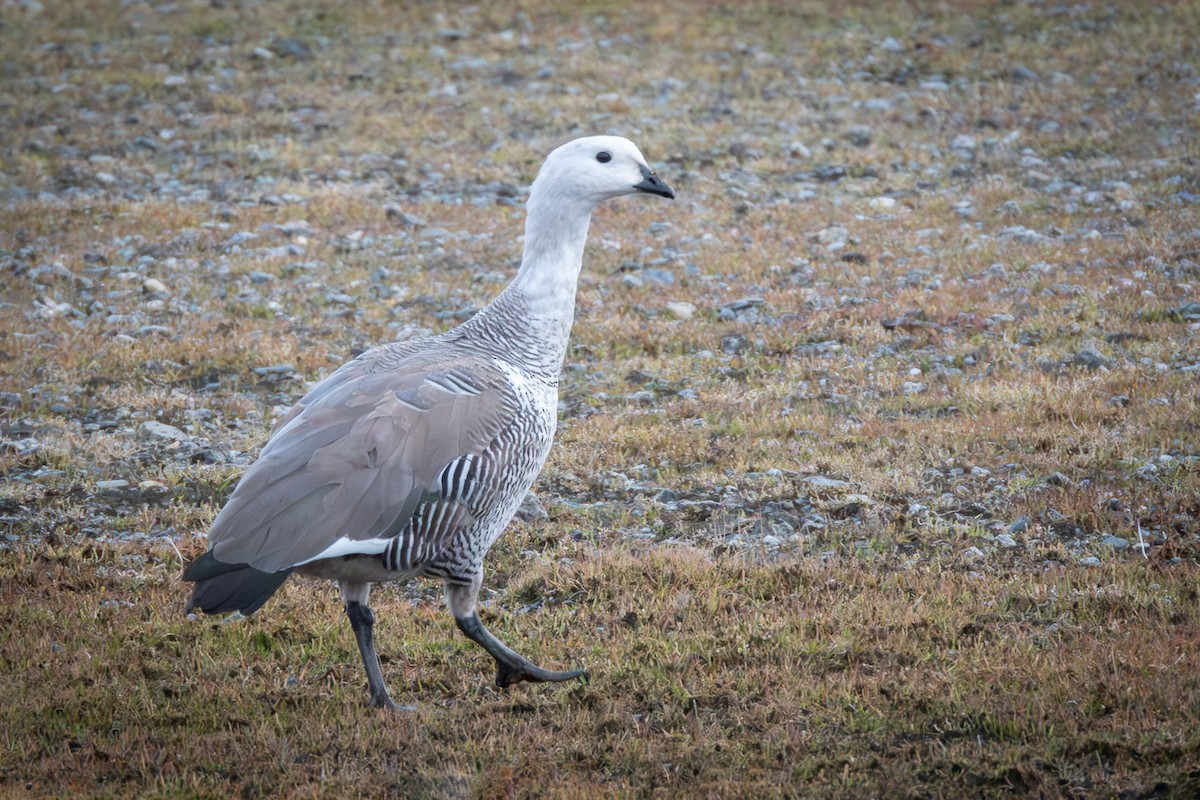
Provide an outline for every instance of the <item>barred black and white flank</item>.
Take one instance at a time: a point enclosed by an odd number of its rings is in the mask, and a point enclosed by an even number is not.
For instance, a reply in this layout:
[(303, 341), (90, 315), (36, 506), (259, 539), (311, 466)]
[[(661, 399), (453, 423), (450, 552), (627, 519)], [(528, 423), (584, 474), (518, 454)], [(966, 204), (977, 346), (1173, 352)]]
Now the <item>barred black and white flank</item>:
[(294, 573), (336, 580), (361, 652), (373, 706), (396, 708), (385, 685), (373, 641), (373, 615), (367, 603), (371, 583), (426, 575), (444, 582), (448, 604), (460, 629), (496, 659), (500, 687), (523, 681), (564, 681), (584, 675), (581, 670), (549, 671), (532, 664), (497, 640), (482, 624), (476, 611), (484, 557), (511, 519), (548, 456), (556, 426), (558, 379), (573, 319), (575, 294), (592, 211), (602, 200), (642, 192), (673, 199), (675, 193), (654, 174), (635, 144), (621, 137), (599, 136), (576, 139), (550, 153), (528, 194), (523, 260), (515, 279), (488, 306), (458, 328), (424, 340), (386, 344), (367, 351), (320, 382), (285, 417), (214, 522), (209, 535), (210, 550), (187, 567), (183, 577), (196, 583), (189, 610), (253, 613)]

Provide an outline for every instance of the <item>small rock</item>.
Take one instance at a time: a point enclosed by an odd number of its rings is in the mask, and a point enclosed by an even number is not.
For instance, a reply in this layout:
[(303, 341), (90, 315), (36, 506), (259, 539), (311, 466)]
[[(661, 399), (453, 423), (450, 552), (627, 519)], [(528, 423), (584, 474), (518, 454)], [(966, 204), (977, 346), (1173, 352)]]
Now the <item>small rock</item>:
[(186, 85), (187, 81), (186, 76), (180, 75), (170, 75), (163, 79), (163, 85), (169, 87), (176, 87)]
[(873, 130), (870, 126), (859, 124), (849, 126), (844, 132), (844, 138), (854, 146), (862, 148), (870, 144), (873, 134)]
[(545, 520), (549, 519), (549, 515), (539, 500), (533, 492), (527, 492), (527, 493), (516, 513), (516, 517), (521, 520), (527, 522)]
[(971, 151), (975, 150), (976, 146), (976, 142), (975, 138), (969, 134), (959, 134), (951, 143), (951, 149)]
[(1200, 302), (1188, 302), (1181, 305), (1168, 309), (1167, 314), (1175, 319), (1182, 321), (1200, 321)]
[(273, 51), (280, 56), (284, 56), (299, 60), (307, 60), (313, 58), (313, 53), (310, 47), (305, 43), (297, 39), (290, 37), (281, 37), (273, 40), (270, 46)]
[(655, 498), (657, 502), (665, 504), (677, 502), (680, 498), (678, 493), (670, 489), (664, 488), (658, 494)]
[(1089, 347), (1085, 347), (1073, 356), (1068, 363), (1088, 369), (1097, 369), (1107, 366), (1112, 361), (1093, 348)]
[(149, 420), (142, 423), (137, 430), (137, 436), (138, 440), (159, 441), (180, 441), (185, 440), (189, 437), (185, 432), (173, 426), (153, 420)]
[(1013, 548), (1018, 546), (1018, 543), (1013, 536), (1007, 533), (1001, 533), (995, 537), (997, 544), (1005, 548)]
[(284, 364), (271, 365), (253, 368), (252, 371), (256, 374), (262, 377), (268, 377), (272, 376), (283, 377), (290, 376), (295, 374), (295, 366), (289, 363), (282, 363)]
[(852, 486), (849, 482), (822, 475), (814, 475), (803, 478), (802, 482), (807, 484), (814, 489), (822, 489), (827, 490), (845, 488)]
[(696, 312), (696, 306), (690, 303), (686, 302), (671, 301), (666, 304), (665, 309), (678, 319), (690, 319)]
[(870, 199), (868, 202), (869, 207), (879, 210), (890, 210), (896, 208), (897, 202), (893, 197), (876, 197)]
[(1062, 487), (1069, 487), (1071, 484), (1071, 480), (1064, 473), (1058, 472), (1053, 472), (1046, 478), (1046, 483), (1053, 486)]
[(1128, 548), (1130, 544), (1129, 541), (1123, 538), (1112, 535), (1105, 535), (1100, 541), (1101, 545), (1113, 548), (1115, 550), (1123, 550)]
[(839, 247), (844, 245), (848, 241), (849, 235), (849, 231), (843, 227), (834, 225), (829, 227), (825, 228), (810, 236), (810, 240), (827, 247)]
[(162, 294), (164, 295), (169, 293), (167, 286), (160, 280), (151, 277), (144, 280), (142, 286), (143, 291), (149, 294)]
[(1020, 243), (1027, 244), (1040, 244), (1049, 241), (1049, 237), (1037, 231), (1019, 225), (1005, 227), (999, 233), (998, 238), (1002, 241), (1014, 240)]
[(662, 285), (671, 285), (675, 282), (675, 278), (673, 274), (666, 270), (654, 268), (647, 268), (642, 271), (642, 276), (648, 281)]
[(985, 553), (977, 547), (972, 546), (967, 548), (961, 552), (960, 556), (962, 560), (969, 563), (979, 561), (985, 557)]
[(722, 352), (728, 355), (739, 355), (750, 347), (750, 342), (747, 337), (740, 335), (728, 335), (722, 338), (721, 347)]
[(1009, 76), (1013, 81), (1018, 83), (1029, 82), (1036, 82), (1040, 80), (1039, 75), (1035, 72), (1023, 65), (1016, 65), (1009, 72)]
[(905, 50), (904, 46), (894, 38), (889, 36), (882, 41), (879, 46), (879, 49), (889, 52), (897, 53), (904, 52)]
[(794, 157), (807, 159), (811, 157), (812, 154), (810, 149), (801, 142), (797, 141), (793, 141), (788, 146), (788, 153)]
[(226, 241), (225, 245), (227, 248), (236, 246), (253, 240), (258, 238), (258, 234), (247, 231), (241, 231), (233, 235)]
[(310, 224), (306, 220), (300, 219), (286, 222), (278, 226), (278, 230), (282, 233), (289, 236), (309, 236), (313, 234), (313, 230)]
[(1014, 534), (1025, 532), (1029, 528), (1031, 521), (1029, 517), (1025, 516), (1020, 516), (1009, 526), (1009, 533)]
[(1092, 556), (1085, 556), (1079, 560), (1079, 564), (1083, 566), (1094, 567), (1099, 567), (1102, 563), (1099, 558)]
[(108, 491), (122, 489), (129, 486), (129, 481), (120, 479), (108, 480), (97, 481), (95, 485), (98, 490), (103, 491)]

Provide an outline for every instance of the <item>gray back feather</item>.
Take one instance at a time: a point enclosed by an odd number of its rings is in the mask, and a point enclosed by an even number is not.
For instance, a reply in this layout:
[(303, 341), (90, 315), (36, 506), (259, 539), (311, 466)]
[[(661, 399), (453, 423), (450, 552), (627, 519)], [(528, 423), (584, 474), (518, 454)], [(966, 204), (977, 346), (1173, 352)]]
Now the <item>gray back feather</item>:
[[(214, 522), (209, 536), (214, 555), (224, 562), (249, 564), (260, 571), (273, 572), (309, 562), (343, 537), (352, 540), (343, 552), (384, 552), (378, 542), (405, 534), (423, 536), (417, 547), (426, 558), (436, 554), (472, 516), (464, 504), (438, 493), (439, 477), (448, 465), (466, 456), (480, 456), (516, 418), (518, 406), (505, 374), (489, 359), (463, 354), (442, 336), (436, 354), (428, 351), (433, 341), (378, 348), (345, 365), (319, 384), (287, 415)], [(438, 500), (453, 507), (440, 509), (438, 526), (410, 524), (419, 508), (428, 512)]]

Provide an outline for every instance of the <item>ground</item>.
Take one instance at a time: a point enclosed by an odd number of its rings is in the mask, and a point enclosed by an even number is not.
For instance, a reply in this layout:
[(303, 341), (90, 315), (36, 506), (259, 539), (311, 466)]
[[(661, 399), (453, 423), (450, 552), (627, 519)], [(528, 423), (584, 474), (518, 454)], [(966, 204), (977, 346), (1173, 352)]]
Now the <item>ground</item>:
[[(0, 673), (0, 796), (922, 797), (1193, 797), (1200, 793), (1200, 254), (1200, 20), (1190, 2), (853, 4), (827, 2), (499, 3), (132, 2), (3, 0), (0, 16)], [(369, 709), (356, 647), (332, 585), (294, 580), (252, 619), (226, 624), (186, 616), (181, 564), (203, 551), (208, 524), (281, 414), (313, 382), (370, 344), (446, 329), (488, 301), (516, 269), (526, 188), (544, 155), (565, 139), (611, 132), (634, 138), (679, 199), (631, 198), (605, 205), (593, 221), (562, 388), (561, 431), (530, 505), (489, 556), (483, 616), (500, 637), (548, 668), (587, 667), (588, 682), (496, 690), (488, 655), (457, 633), (434, 585), (383, 586), (373, 596), (385, 674), (396, 698), (417, 710), (395, 716)]]

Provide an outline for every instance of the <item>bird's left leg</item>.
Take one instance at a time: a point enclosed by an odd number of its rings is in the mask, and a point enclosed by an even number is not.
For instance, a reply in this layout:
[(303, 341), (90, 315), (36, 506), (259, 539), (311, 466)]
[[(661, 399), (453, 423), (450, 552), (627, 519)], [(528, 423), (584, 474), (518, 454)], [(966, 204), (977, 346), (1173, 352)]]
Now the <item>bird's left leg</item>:
[(469, 585), (446, 583), (445, 590), (448, 604), (459, 628), (467, 637), (481, 646), (495, 659), (498, 669), (496, 682), (499, 687), (506, 687), (522, 681), (539, 682), (558, 682), (586, 676), (585, 670), (553, 671), (538, 667), (503, 644), (484, 626), (477, 613), (477, 599), (483, 575), (478, 572)]
[(356, 639), (367, 676), (370, 695), (370, 705), (377, 708), (385, 708), (392, 711), (415, 710), (410, 707), (399, 707), (391, 698), (383, 678), (379, 659), (374, 644), (373, 632), (374, 616), (368, 604), (371, 583), (343, 582), (339, 584), (346, 611)]

